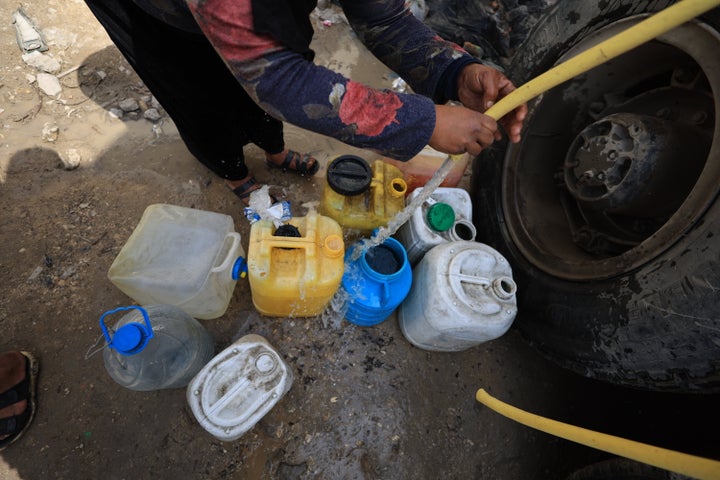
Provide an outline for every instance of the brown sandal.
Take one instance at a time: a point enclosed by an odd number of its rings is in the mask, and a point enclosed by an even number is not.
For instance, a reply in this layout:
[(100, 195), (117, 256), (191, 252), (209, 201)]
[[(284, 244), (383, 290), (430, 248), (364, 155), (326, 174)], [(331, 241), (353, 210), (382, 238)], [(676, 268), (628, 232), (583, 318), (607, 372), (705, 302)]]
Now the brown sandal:
[(11, 444), (18, 440), (27, 429), (34, 417), (37, 405), (36, 398), (36, 385), (39, 368), (39, 364), (36, 358), (30, 352), (20, 351), (25, 360), (25, 376), (23, 380), (4, 392), (0, 393), (0, 410), (23, 400), (27, 401), (25, 410), (20, 414), (8, 417), (0, 418), (0, 436), (8, 435), (4, 438), (0, 439), (0, 452)]
[(302, 155), (295, 151), (289, 149), (282, 164), (275, 164), (267, 160), (266, 163), (269, 168), (280, 169), (284, 172), (292, 172), (301, 175), (313, 176), (319, 169), (319, 162), (309, 154)]

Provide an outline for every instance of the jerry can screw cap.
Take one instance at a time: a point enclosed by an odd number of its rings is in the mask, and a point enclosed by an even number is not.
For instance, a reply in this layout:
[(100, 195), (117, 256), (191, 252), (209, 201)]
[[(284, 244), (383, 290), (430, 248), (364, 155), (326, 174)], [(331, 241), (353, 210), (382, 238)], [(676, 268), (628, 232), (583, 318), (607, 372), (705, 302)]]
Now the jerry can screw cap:
[(434, 231), (443, 232), (449, 230), (455, 222), (455, 213), (452, 207), (446, 203), (439, 202), (432, 205), (428, 208), (426, 216), (428, 224)]
[(352, 196), (361, 194), (369, 188), (372, 180), (372, 171), (370, 165), (363, 158), (353, 155), (343, 155), (334, 159), (328, 166), (326, 176), (328, 184), (334, 191), (342, 195)]
[(122, 354), (127, 354), (136, 353), (144, 340), (144, 330), (142, 326), (136, 323), (130, 323), (119, 328), (113, 337), (110, 347), (113, 348)]
[(231, 275), (233, 280), (237, 280), (240, 278), (245, 278), (248, 273), (248, 265), (246, 260), (242, 257), (238, 257), (233, 266)]

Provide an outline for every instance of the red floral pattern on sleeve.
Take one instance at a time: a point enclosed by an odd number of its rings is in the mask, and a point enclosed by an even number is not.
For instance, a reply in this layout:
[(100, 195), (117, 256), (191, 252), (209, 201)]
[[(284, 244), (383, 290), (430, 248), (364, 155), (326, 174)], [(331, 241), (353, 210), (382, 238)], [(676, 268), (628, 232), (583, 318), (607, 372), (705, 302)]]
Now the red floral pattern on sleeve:
[(339, 117), (343, 123), (349, 125), (354, 124), (357, 128), (356, 133), (361, 135), (374, 136), (379, 135), (390, 123), (397, 123), (397, 112), (403, 105), (401, 99), (393, 91), (379, 91), (349, 80), (346, 85), (346, 91), (340, 104)]

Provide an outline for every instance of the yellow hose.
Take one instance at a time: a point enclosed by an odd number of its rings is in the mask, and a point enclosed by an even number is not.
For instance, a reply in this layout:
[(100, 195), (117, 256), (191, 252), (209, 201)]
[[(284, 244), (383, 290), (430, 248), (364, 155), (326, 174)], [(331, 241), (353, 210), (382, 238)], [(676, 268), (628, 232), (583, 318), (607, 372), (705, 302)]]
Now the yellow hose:
[(580, 444), (680, 474), (703, 480), (715, 480), (720, 479), (720, 462), (658, 447), (586, 429), (539, 416), (519, 409), (494, 398), (481, 388), (476, 392), (476, 400), (506, 417), (533, 428)]
[(577, 55), (529, 81), (499, 101), (484, 113), (497, 121), (518, 106), (529, 101), (535, 97), (568, 80), (632, 49), (720, 5), (720, 0), (681, 0), (607, 40)]

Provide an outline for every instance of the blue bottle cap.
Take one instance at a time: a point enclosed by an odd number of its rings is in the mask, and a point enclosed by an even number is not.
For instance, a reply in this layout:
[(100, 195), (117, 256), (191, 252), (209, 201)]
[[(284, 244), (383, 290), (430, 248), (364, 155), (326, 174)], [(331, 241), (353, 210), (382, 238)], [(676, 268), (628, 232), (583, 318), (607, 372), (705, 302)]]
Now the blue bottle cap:
[(248, 265), (246, 260), (242, 257), (238, 257), (233, 266), (231, 276), (233, 280), (237, 280), (240, 278), (246, 278), (248, 271)]
[(120, 353), (126, 355), (131, 355), (142, 351), (148, 343), (149, 338), (146, 334), (146, 331), (144, 326), (138, 323), (130, 323), (123, 326), (116, 331), (108, 347), (115, 349)]

